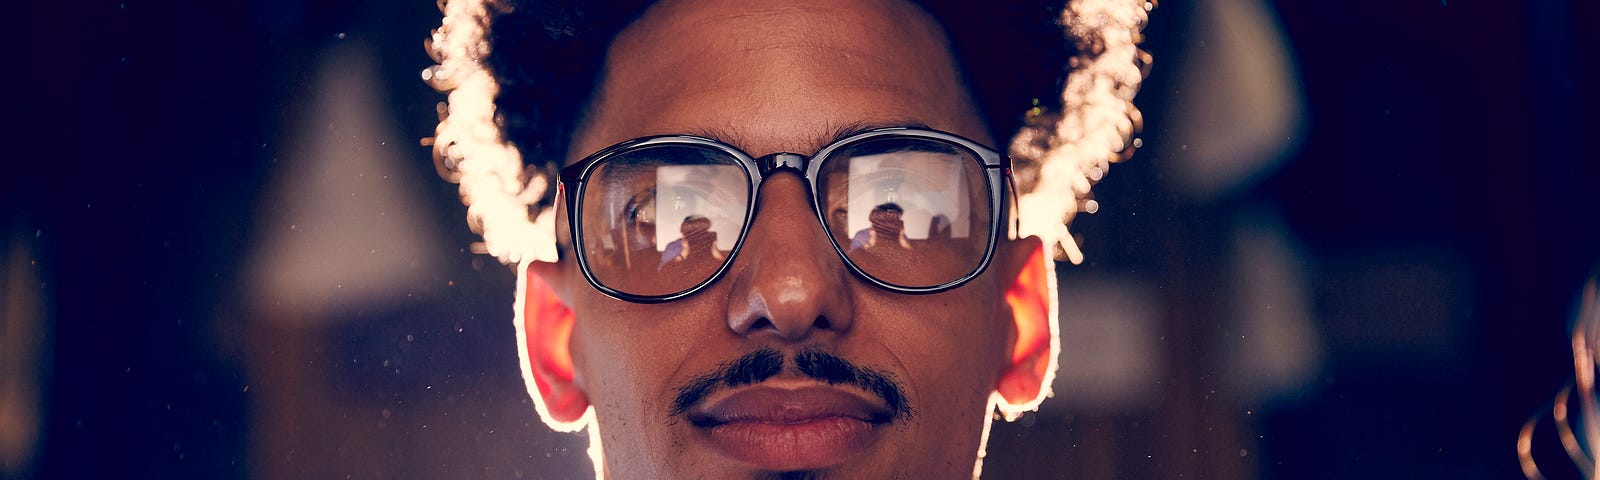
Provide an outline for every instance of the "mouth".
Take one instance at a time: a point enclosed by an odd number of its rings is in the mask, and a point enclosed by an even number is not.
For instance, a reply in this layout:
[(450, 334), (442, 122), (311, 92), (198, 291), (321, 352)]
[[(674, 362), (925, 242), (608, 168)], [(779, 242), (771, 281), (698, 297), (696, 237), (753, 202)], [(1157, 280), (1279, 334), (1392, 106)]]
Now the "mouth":
[(686, 417), (698, 433), (721, 452), (762, 470), (775, 471), (809, 470), (831, 466), (862, 452), (878, 438), (881, 428), (895, 418), (892, 411), (881, 402), (849, 390), (807, 382), (793, 388), (784, 388), (783, 382), (775, 379), (764, 384), (736, 391), (722, 398), (713, 398), (687, 413)]

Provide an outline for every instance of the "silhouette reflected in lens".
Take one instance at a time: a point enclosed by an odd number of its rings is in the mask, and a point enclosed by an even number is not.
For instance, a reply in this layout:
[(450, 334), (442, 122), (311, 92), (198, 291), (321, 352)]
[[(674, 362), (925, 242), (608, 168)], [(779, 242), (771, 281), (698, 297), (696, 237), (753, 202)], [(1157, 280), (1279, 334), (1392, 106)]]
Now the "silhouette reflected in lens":
[(952, 223), (948, 217), (942, 214), (937, 214), (931, 218), (928, 230), (927, 237), (928, 241), (949, 241), (952, 237)]
[(862, 248), (897, 247), (904, 249), (911, 248), (904, 234), (905, 225), (903, 217), (904, 210), (896, 203), (886, 203), (875, 206), (868, 216), (869, 227), (858, 231), (852, 238), (851, 245), (851, 250)]
[(716, 248), (718, 236), (711, 228), (711, 220), (704, 216), (692, 215), (683, 219), (680, 228), (680, 238), (669, 243), (661, 253), (661, 260), (658, 270), (664, 270), (670, 265), (675, 264), (685, 266), (698, 265), (704, 262), (713, 261), (720, 262), (725, 255)]

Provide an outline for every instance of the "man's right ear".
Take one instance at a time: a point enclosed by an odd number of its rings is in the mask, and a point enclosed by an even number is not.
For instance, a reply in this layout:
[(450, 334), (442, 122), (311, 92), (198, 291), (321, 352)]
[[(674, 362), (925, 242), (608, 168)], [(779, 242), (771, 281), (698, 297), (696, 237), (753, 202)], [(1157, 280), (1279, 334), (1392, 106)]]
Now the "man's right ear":
[(534, 261), (529, 263), (526, 274), (522, 323), (526, 354), (524, 361), (528, 362), (531, 383), (528, 387), (536, 400), (543, 419), (552, 428), (563, 431), (574, 431), (582, 428), (584, 416), (590, 404), (585, 393), (576, 382), (570, 344), (576, 316), (571, 309), (571, 291), (562, 264)]

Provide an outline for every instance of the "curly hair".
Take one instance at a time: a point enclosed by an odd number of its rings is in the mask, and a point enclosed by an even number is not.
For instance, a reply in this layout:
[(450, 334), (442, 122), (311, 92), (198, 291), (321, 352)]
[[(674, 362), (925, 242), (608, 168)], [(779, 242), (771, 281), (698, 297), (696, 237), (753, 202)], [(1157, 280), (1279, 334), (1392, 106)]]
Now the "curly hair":
[[(522, 150), (525, 159), (536, 164), (567, 158), (567, 141), (601, 79), (605, 52), (614, 37), (653, 3), (647, 0), (503, 0), (488, 22), (490, 51), (484, 60), (501, 89), (495, 101), (504, 136)], [(1066, 59), (1071, 57), (1058, 20), (1062, 2), (1032, 0), (1012, 2), (926, 1), (917, 2), (944, 26), (965, 80), (994, 138), (1010, 139), (1022, 125), (1025, 114), (1035, 107), (1058, 108), (1060, 85)]]

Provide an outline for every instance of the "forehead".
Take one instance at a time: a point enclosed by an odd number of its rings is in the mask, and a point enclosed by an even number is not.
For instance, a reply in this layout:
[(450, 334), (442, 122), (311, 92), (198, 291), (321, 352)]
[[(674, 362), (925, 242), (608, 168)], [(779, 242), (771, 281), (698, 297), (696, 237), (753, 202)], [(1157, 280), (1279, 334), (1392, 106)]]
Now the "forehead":
[(584, 125), (573, 139), (573, 158), (624, 140), (652, 134), (711, 132), (754, 155), (785, 151), (812, 153), (841, 129), (860, 124), (921, 124), (991, 143), (966, 91), (939, 24), (915, 6), (897, 1), (822, 1), (795, 3), (766, 0), (686, 0), (661, 2), (618, 36), (608, 51), (604, 79)]

